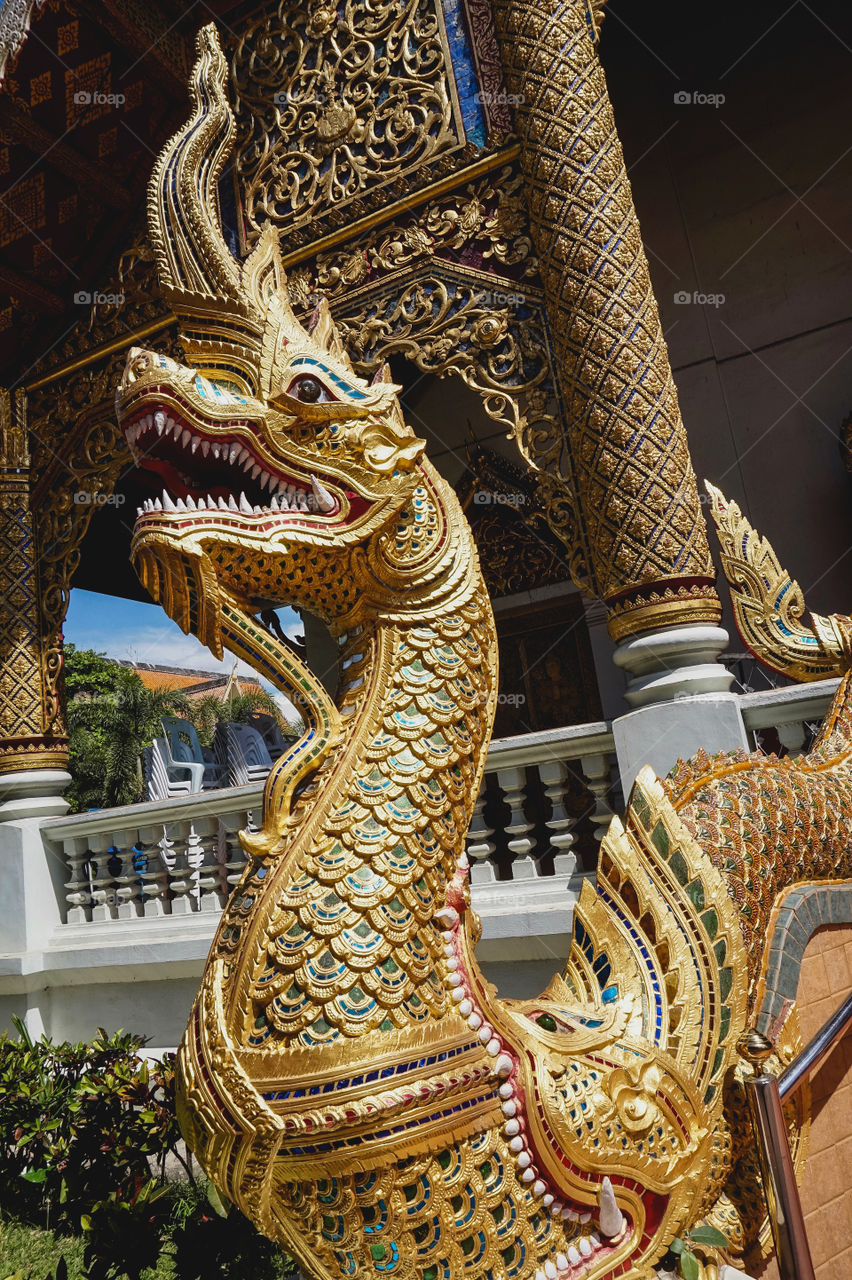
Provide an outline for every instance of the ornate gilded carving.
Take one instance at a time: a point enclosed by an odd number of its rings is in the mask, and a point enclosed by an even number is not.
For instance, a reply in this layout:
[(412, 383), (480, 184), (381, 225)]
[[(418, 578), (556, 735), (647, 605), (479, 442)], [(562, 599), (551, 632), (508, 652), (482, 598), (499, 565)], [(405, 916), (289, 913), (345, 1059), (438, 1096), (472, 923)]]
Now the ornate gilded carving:
[(656, 613), (648, 595), (630, 607), (624, 593), (647, 585), (665, 600), (669, 591), (687, 595), (679, 619), (718, 621), (721, 611), (712, 591), (713, 569), (673, 378), (603, 73), (594, 44), (603, 5), (577, 0), (554, 9), (531, 0), (494, 0), (508, 86), (517, 97), (516, 117), (534, 243), (543, 265), (543, 278), (571, 444), (573, 478), (592, 555), (595, 587), (607, 602), (620, 596), (619, 635), (667, 624), (672, 612)]
[(550, 529), (535, 472), (522, 471), (491, 451), (477, 447), (469, 450), (467, 470), (456, 487), (459, 500), (471, 526), (480, 557), (485, 582), (492, 599), (552, 584), (566, 582), (570, 576), (564, 547)]
[(248, 244), (254, 244), (263, 226), (270, 222), (290, 234), (334, 208), (339, 211), (366, 194), (403, 179), (419, 185), (427, 178), (431, 162), (463, 147), (465, 139), (446, 42), (442, 8), (438, 0), (381, 0), (368, 6), (347, 0), (341, 5), (315, 0), (308, 6), (284, 0), (244, 26), (232, 58), (232, 80), (239, 126), (236, 154)]
[(590, 588), (587, 545), (571, 482), (572, 466), (567, 443), (567, 427), (557, 395), (549, 328), (521, 194), (521, 174), (507, 165), (496, 176), (489, 175), (409, 216), (299, 264), (287, 275), (294, 306), (305, 316), (322, 296), (334, 301), (337, 319), (359, 371), (372, 372), (393, 352), (402, 352), (424, 371), (456, 374), (481, 395), (487, 412), (511, 431), (523, 456), (537, 473), (544, 510), (555, 533), (566, 545), (570, 576), (579, 586)]
[(803, 594), (797, 582), (784, 570), (768, 540), (758, 535), (735, 502), (727, 500), (715, 486), (705, 481), (721, 548), (723, 571), (728, 581), (737, 628), (749, 649), (767, 665), (798, 680), (808, 681), (843, 673), (852, 665), (852, 618), (841, 615), (824, 616), (810, 613), (810, 627), (804, 621), (806, 607)]
[[(496, 695), (495, 630), (471, 535), (454, 495), (423, 457), (423, 445), (406, 426), (386, 371), (370, 385), (354, 372), (326, 305), (305, 330), (293, 313), (274, 233), (265, 233), (252, 256), (225, 272), (229, 290), (217, 293), (223, 241), (214, 216), (199, 218), (209, 157), (199, 152), (195, 187), (187, 165), (172, 225), (176, 240), (166, 283), (188, 347), (207, 358), (205, 374), (153, 351), (131, 351), (117, 395), (118, 416), (133, 453), (154, 463), (167, 488), (136, 522), (132, 552), (145, 585), (176, 620), (219, 653), (225, 642), (300, 704), (308, 729), (268, 776), (262, 830), (241, 833), (248, 866), (222, 917), (180, 1054), (180, 1117), (187, 1139), (212, 1179), (251, 1219), (321, 1276), (539, 1280), (540, 1274), (644, 1279), (673, 1237), (707, 1216), (729, 1223), (733, 1253), (751, 1240), (757, 1226), (727, 1193), (750, 1136), (730, 1083), (764, 957), (767, 912), (785, 883), (850, 873), (852, 715), (845, 681), (822, 743), (804, 760), (699, 756), (666, 784), (641, 772), (624, 822), (614, 821), (602, 844), (598, 887), (583, 886), (568, 964), (539, 1000), (503, 1002), (483, 979), (473, 952), (481, 930), (471, 903), (464, 839), (483, 772)], [(257, 620), (259, 610), (288, 601), (324, 617), (339, 644), (341, 680), (336, 703), (296, 655)], [(215, 31), (205, 28), (194, 76), (208, 116), (228, 124)], [(168, 145), (157, 171), (165, 181), (188, 136), (204, 135), (204, 111)], [(207, 252), (209, 340), (197, 315)], [(246, 336), (234, 368), (222, 337), (231, 328)], [(151, 193), (156, 240), (165, 204)]]
[(30, 496), (30, 467), (25, 396), (0, 393), (0, 774), (36, 768), (62, 768), (68, 761), (62, 726), (53, 722), (50, 697), (51, 658), (43, 643), (39, 609), (40, 567), (34, 538)]

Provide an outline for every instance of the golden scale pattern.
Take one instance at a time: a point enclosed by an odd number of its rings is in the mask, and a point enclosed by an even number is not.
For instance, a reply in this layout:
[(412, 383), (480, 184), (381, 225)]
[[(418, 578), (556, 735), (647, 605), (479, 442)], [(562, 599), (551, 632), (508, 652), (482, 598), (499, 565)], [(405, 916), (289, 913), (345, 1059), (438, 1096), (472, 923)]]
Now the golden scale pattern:
[[(186, 631), (192, 629), (219, 655), (225, 644), (298, 702), (309, 728), (269, 774), (262, 830), (240, 833), (248, 865), (220, 924), (180, 1053), (180, 1120), (189, 1144), (214, 1182), (263, 1230), (300, 1258), (317, 1280), (538, 1280), (646, 1279), (671, 1239), (707, 1216), (726, 1224), (734, 1254), (760, 1229), (735, 1184), (747, 1133), (729, 1084), (749, 1015), (748, 974), (759, 963), (760, 883), (777, 864), (790, 877), (849, 875), (850, 857), (825, 810), (842, 806), (851, 768), (846, 684), (814, 758), (778, 767), (763, 758), (698, 760), (665, 786), (642, 770), (623, 822), (615, 818), (602, 844), (597, 885), (583, 884), (567, 968), (536, 1001), (501, 1001), (479, 972), (464, 839), (484, 765), (496, 693), (496, 638), (472, 536), (454, 495), (423, 457), (385, 373), (369, 386), (355, 375), (326, 306), (306, 332), (292, 312), (275, 235), (266, 233), (243, 264), (228, 255), (212, 195), (232, 138), (223, 60), (212, 26), (200, 33), (192, 118), (163, 151), (152, 181), (149, 216), (162, 284), (197, 370), (152, 352), (131, 351), (117, 396), (119, 420), (132, 446), (155, 412), (179, 414), (187, 432), (232, 453), (244, 441), (275, 474), (320, 479), (320, 511), (171, 506), (139, 516), (132, 552), (144, 584)], [(304, 664), (254, 617), (260, 601), (308, 607), (324, 617), (341, 647), (342, 685), (336, 705)], [(180, 456), (192, 479), (198, 455)], [(739, 908), (752, 902), (752, 933)]]
[(712, 584), (714, 573), (678, 400), (619, 140), (594, 37), (602, 6), (595, 6), (594, 21), (584, 0), (549, 7), (532, 0), (495, 0), (494, 6), (508, 85), (519, 101), (516, 114), (533, 239), (540, 260), (570, 432), (575, 484), (593, 557), (597, 592), (609, 603), (613, 638), (669, 622), (719, 620), (720, 610)]
[(759, 970), (771, 911), (778, 894), (788, 884), (809, 879), (831, 879), (849, 862), (849, 832), (852, 827), (852, 771), (846, 756), (852, 728), (846, 697), (848, 675), (819, 738), (805, 757), (764, 757), (756, 770), (753, 757), (742, 751), (710, 757), (701, 752), (674, 771), (665, 784), (673, 805), (692, 833), (724, 875), (728, 890), (737, 906), (749, 957), (749, 972), (752, 980)]

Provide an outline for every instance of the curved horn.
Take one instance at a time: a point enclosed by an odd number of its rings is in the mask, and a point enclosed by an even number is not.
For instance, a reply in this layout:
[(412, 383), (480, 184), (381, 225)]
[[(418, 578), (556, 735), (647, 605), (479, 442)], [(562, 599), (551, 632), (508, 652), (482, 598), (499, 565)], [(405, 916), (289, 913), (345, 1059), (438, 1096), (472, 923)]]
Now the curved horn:
[(195, 364), (241, 370), (252, 385), (256, 382), (263, 322), (252, 297), (243, 290), (241, 265), (230, 253), (222, 232), (217, 184), (232, 150), (235, 129), (234, 118), (225, 91), (227, 68), (214, 23), (201, 28), (197, 37), (198, 55), (190, 79), (193, 114), (164, 147), (155, 165), (149, 185), (148, 202), (149, 235), (155, 254), (160, 284), (168, 301), (183, 322), (181, 336), (188, 358)]
[(167, 292), (238, 301), (240, 268), (224, 242), (219, 214), (217, 183), (232, 149), (235, 121), (224, 91), (227, 68), (214, 23), (201, 27), (196, 40), (198, 55), (190, 80), (193, 113), (189, 121), (178, 130), (163, 149), (155, 165), (149, 185), (149, 234), (154, 248), (161, 285)]
[(806, 610), (803, 594), (799, 586), (782, 567), (770, 543), (756, 533), (735, 502), (727, 500), (717, 488), (705, 480), (721, 548), (723, 571), (728, 581), (737, 627), (744, 642), (755, 655), (773, 669), (805, 681), (843, 673), (852, 666), (852, 619), (839, 615), (826, 616), (809, 614), (810, 628), (803, 620)]

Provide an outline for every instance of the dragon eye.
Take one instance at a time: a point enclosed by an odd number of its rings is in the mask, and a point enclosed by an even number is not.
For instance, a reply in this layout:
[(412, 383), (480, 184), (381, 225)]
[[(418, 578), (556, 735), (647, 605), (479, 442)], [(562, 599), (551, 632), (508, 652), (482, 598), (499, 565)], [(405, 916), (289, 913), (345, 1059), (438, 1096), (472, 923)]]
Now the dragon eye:
[(310, 376), (301, 376), (294, 380), (289, 390), (291, 396), (304, 402), (312, 404), (318, 402), (323, 398), (329, 398), (324, 395), (325, 388), (318, 380)]

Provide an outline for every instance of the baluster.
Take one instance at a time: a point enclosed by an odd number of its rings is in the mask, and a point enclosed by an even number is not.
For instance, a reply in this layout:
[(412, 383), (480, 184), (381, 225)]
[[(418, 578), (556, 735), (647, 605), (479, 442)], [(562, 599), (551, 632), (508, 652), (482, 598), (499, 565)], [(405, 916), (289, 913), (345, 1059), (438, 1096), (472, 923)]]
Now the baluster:
[(519, 766), (498, 769), (497, 774), (499, 783), (504, 795), (504, 801), (510, 810), (510, 820), (505, 829), (510, 838), (507, 842), (515, 860), (525, 858), (534, 845), (528, 834), (534, 825), (528, 821), (523, 809), (523, 795), (525, 784), (525, 770)]
[(551, 805), (551, 816), (546, 822), (550, 846), (554, 847), (558, 856), (565, 853), (573, 845), (575, 838), (570, 829), (574, 820), (566, 811), (564, 806), (565, 786), (565, 766), (563, 760), (551, 759), (539, 763), (538, 769), (544, 788), (545, 794)]
[(595, 802), (595, 811), (590, 815), (594, 828), (594, 836), (597, 841), (602, 840), (613, 814), (607, 799), (610, 787), (610, 758), (604, 754), (595, 754), (581, 757), (580, 764), (588, 786)]
[(116, 916), (120, 919), (134, 919), (142, 916), (142, 886), (137, 866), (134, 847), (137, 837), (136, 831), (121, 830), (114, 833), (114, 841), (117, 848), (121, 850), (122, 866), (120, 874), (116, 877), (117, 881), (116, 896), (118, 904)]
[(88, 922), (93, 901), (92, 897), (88, 866), (88, 841), (75, 838), (64, 843), (64, 857), (70, 873), (69, 878), (65, 883), (68, 908), (66, 918), (67, 924), (82, 924)]
[(252, 812), (248, 810), (248, 814), (229, 813), (222, 816), (221, 820), (226, 848), (226, 860), (224, 864), (226, 875), (225, 901), (242, 877), (246, 862), (245, 854), (238, 838), (238, 831), (243, 828), (250, 831), (256, 830), (253, 820)]
[(783, 722), (775, 726), (779, 739), (790, 757), (794, 757), (800, 755), (806, 739), (806, 724), (801, 721)]
[(218, 860), (218, 819), (205, 817), (197, 820), (195, 825), (201, 858), (195, 877), (198, 907), (200, 911), (218, 913), (220, 909), (220, 898), (222, 877), (220, 864)]
[(198, 863), (200, 858), (193, 826), (182, 821), (176, 830), (174, 840), (167, 838), (165, 826), (160, 843), (161, 855), (169, 874), (168, 882), (172, 897), (171, 915), (186, 915), (193, 912), (192, 894), (195, 887), (193, 880), (194, 867), (190, 863), (190, 857)]
[[(168, 914), (168, 860), (174, 856), (171, 851), (172, 843), (167, 838), (165, 825), (159, 825), (140, 828), (138, 844), (142, 849), (142, 855), (136, 858), (136, 864), (145, 868), (140, 873), (142, 889), (143, 913), (145, 917), (160, 917)], [(164, 858), (164, 840), (166, 857)]]
[(117, 900), (115, 890), (115, 873), (121, 870), (120, 855), (111, 855), (109, 851), (114, 843), (112, 833), (100, 833), (91, 836), (89, 841), (92, 894), (93, 903), (91, 916), (92, 922), (103, 922), (117, 918)]
[(472, 863), (472, 871), (477, 869), (477, 864), (487, 862), (496, 849), (495, 843), (489, 839), (494, 829), (486, 824), (484, 810), (487, 800), (484, 776), (475, 804), (468, 832), (466, 851)]

